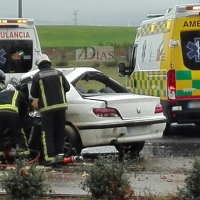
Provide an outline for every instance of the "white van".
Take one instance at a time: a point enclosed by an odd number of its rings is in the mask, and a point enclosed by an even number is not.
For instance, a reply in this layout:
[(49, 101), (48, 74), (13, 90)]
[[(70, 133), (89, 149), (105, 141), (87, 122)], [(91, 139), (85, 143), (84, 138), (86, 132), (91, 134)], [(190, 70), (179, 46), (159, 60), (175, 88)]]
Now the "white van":
[(34, 69), (36, 69), (35, 62), (35, 57), (41, 52), (41, 48), (36, 28), (34, 24), (34, 19), (10, 18), (0, 18), (0, 69), (3, 70), (7, 77), (7, 79), (14, 77), (17, 78), (21, 77), (22, 74)]

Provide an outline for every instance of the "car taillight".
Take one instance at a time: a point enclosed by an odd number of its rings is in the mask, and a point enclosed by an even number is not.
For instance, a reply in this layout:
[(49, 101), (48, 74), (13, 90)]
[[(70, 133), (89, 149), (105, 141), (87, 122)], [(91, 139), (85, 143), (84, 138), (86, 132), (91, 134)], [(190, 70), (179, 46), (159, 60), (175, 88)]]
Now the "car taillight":
[(162, 105), (161, 104), (157, 104), (155, 108), (154, 114), (158, 113), (162, 113), (163, 111)]
[(167, 74), (167, 86), (168, 98), (170, 102), (175, 102), (176, 100), (176, 85), (175, 70), (173, 69), (171, 70), (169, 70)]
[(119, 117), (118, 111), (114, 109), (108, 108), (94, 108), (93, 111), (96, 116), (101, 117)]

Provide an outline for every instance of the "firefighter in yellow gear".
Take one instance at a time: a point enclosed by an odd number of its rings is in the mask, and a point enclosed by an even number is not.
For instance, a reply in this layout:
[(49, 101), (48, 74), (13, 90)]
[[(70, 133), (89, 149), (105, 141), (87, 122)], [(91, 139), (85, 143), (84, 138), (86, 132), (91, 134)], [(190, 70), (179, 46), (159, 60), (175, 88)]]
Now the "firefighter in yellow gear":
[(11, 136), (13, 140), (16, 145), (16, 152), (19, 151), (19, 155), (25, 155), (27, 158), (29, 155), (29, 150), (28, 150), (26, 137), (24, 131), (23, 133), (22, 122), (21, 117), (26, 116), (27, 112), (29, 101), (28, 97), (24, 95), (25, 94), (19, 91), (18, 91), (13, 87), (7, 87), (5, 83), (6, 77), (3, 71), (1, 69), (0, 72), (0, 162), (4, 162), (4, 136), (3, 134), (4, 130), (8, 128), (10, 132)]
[(36, 62), (37, 67), (38, 65), (39, 71), (33, 76), (33, 80), (30, 93), (33, 98), (32, 106), (40, 111), (41, 115), (41, 120), (42, 142), (44, 158), (43, 165), (51, 165), (54, 161), (57, 154), (63, 154), (64, 138), (65, 127), (66, 119), (66, 111), (68, 107), (66, 96), (66, 94), (70, 89), (70, 85), (66, 78), (62, 72), (51, 67), (51, 62), (49, 58), (46, 54), (42, 54), (37, 57)]

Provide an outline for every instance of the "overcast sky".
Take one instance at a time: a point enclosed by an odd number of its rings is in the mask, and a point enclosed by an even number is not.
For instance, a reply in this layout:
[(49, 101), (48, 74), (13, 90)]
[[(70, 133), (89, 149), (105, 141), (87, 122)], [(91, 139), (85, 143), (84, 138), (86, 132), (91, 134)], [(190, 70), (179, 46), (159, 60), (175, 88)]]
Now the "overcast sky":
[[(197, 0), (22, 0), (23, 8), (22, 13), (24, 17), (34, 18), (37, 24), (66, 24), (71, 25), (75, 24), (77, 18), (77, 25), (112, 25), (127, 26), (125, 25), (137, 26), (141, 21), (141, 20), (145, 19), (147, 14), (152, 13), (164, 13), (166, 9), (173, 6), (174, 4), (185, 3), (200, 2)], [(0, 0), (1, 8), (0, 17), (18, 17), (18, 0)]]

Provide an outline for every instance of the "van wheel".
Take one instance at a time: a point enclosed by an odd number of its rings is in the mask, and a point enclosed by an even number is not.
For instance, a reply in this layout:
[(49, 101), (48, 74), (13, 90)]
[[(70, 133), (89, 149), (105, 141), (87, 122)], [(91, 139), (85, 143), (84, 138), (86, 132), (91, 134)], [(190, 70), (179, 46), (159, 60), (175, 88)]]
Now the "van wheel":
[(140, 152), (143, 148), (145, 144), (145, 141), (139, 141), (141, 142), (136, 142), (128, 144), (115, 145), (115, 147), (119, 152), (120, 156), (123, 156), (128, 155), (132, 158), (139, 158), (140, 156), (139, 154)]
[(171, 123), (166, 123), (166, 126), (163, 132), (163, 136), (165, 136), (169, 135), (170, 131), (170, 129)]
[(77, 136), (75, 130), (74, 131), (73, 127), (66, 125), (65, 128), (64, 144), (64, 153), (66, 157), (70, 157), (69, 156), (77, 154), (76, 149), (77, 151), (76, 147), (77, 142), (78, 143), (77, 139), (78, 141)]

